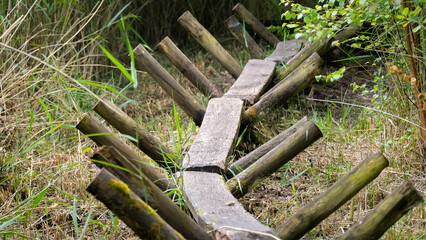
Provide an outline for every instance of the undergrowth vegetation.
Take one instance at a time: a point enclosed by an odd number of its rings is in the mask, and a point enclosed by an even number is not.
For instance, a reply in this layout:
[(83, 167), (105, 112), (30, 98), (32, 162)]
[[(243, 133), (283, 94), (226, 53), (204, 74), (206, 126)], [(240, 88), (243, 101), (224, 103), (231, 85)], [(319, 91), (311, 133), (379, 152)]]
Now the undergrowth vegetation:
[[(167, 4), (169, 13), (162, 24), (175, 22), (179, 14), (172, 11), (177, 1), (158, 1), (155, 10), (147, 10), (152, 1), (130, 2), (119, 1), (23, 0), (2, 0), (0, 11), (0, 234), (3, 238), (70, 239), (136, 239), (133, 233), (105, 207), (86, 192), (86, 188), (99, 170), (90, 163), (89, 157), (97, 146), (75, 129), (81, 115), (91, 109), (100, 97), (113, 101), (147, 130), (175, 151), (176, 155), (183, 156), (199, 130), (146, 73), (136, 69), (130, 52), (138, 44), (172, 32), (172, 26), (152, 28), (147, 33), (155, 36), (141, 36), (139, 24), (158, 19), (153, 17)], [(254, 215), (267, 225), (275, 227), (370, 154), (382, 150), (392, 163), (377, 179), (347, 204), (311, 232), (308, 236), (318, 239), (334, 238), (373, 208), (404, 179), (409, 179), (425, 197), (425, 160), (421, 145), (421, 124), (410, 83), (390, 71), (392, 64), (408, 75), (410, 70), (402, 27), (411, 15), (398, 5), (390, 5), (389, 22), (385, 16), (365, 34), (347, 43), (341, 42), (344, 61), (328, 62), (323, 76), (347, 66), (340, 79), (333, 82), (320, 81), (309, 91), (296, 97), (284, 108), (279, 109), (253, 128), (258, 143), (240, 142), (234, 157), (238, 158), (307, 115), (323, 130), (324, 137), (283, 167), (252, 193), (240, 200)], [(383, 239), (426, 239), (425, 202), (404, 217), (387, 232)], [(225, 70), (197, 47), (187, 44), (185, 52), (208, 78), (229, 87), (230, 82)], [(199, 94), (162, 55), (152, 52), (164, 67), (206, 105), (208, 100)], [(213, 15), (216, 9), (230, 13), (235, 1), (221, 1), (217, 7), (212, 1), (205, 1), (212, 6), (202, 8), (197, 1), (187, 1), (188, 10), (201, 8)], [(243, 66), (246, 62), (248, 54), (229, 40), (225, 40), (226, 47)], [(416, 55), (420, 64), (420, 75), (423, 82), (425, 77), (426, 44), (423, 39)], [(262, 8), (277, 7), (270, 10), (279, 13), (278, 1), (264, 1)], [(417, 20), (424, 26), (424, 12), (417, 12)], [(424, 40), (425, 28), (415, 28)], [(180, 195), (176, 194), (176, 203), (183, 205)], [(213, 22), (218, 25), (224, 20), (217, 17)], [(412, 3), (424, 7), (424, 1)]]

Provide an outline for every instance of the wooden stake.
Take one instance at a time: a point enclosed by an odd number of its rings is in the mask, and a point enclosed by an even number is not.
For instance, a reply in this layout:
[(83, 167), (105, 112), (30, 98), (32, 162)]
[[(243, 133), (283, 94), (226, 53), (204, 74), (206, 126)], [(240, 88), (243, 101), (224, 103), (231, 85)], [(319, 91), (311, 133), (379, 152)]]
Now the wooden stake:
[(275, 147), (293, 134), (301, 127), (306, 130), (308, 125), (309, 120), (308, 117), (304, 117), (304, 118), (286, 130), (276, 136), (267, 142), (232, 164), (231, 165), (226, 173), (227, 178), (232, 178), (237, 174), (248, 168), (252, 164), (269, 152)]
[(350, 199), (365, 186), (376, 178), (384, 168), (388, 166), (389, 162), (384, 156), (378, 153), (363, 161), (356, 167), (323, 193), (301, 209), (276, 229), (277, 235), (282, 239), (291, 240), (300, 238)]
[(86, 113), (76, 127), (79, 130), (90, 138), (99, 146), (111, 146), (120, 151), (122, 155), (140, 169), (142, 173), (148, 177), (152, 181), (163, 191), (166, 191), (171, 188), (176, 188), (173, 182), (169, 181), (167, 177), (167, 173), (163, 170), (157, 168), (152, 165), (152, 162), (150, 162), (141, 156), (121, 140), (118, 136), (113, 133), (106, 127), (91, 113)]
[(236, 80), (242, 71), (242, 67), (240, 65), (220, 44), (201, 24), (197, 21), (189, 11), (187, 11), (179, 17), (178, 22), (188, 30), (191, 34), (214, 58), (219, 61), (230, 74), (231, 74)]
[(308, 86), (315, 80), (314, 76), (320, 73), (320, 67), (323, 63), (323, 61), (319, 55), (315, 52), (307, 59), (299, 67), (283, 80), (278, 84), (263, 95), (258, 102), (250, 107), (245, 111), (244, 118), (245, 123), (253, 123), (260, 120), (265, 116), (271, 111), (272, 107), (283, 104), (289, 99), (294, 96)]
[(142, 151), (164, 168), (173, 170), (181, 165), (181, 159), (174, 157), (174, 153), (167, 147), (160, 142), (146, 131), (138, 124), (131, 118), (113, 103), (105, 99), (98, 102), (93, 109), (96, 112), (121, 133), (128, 135), (136, 139), (138, 141), (132, 141), (132, 143), (138, 147)]
[(223, 90), (218, 87), (207, 79), (200, 71), (181, 51), (173, 42), (169, 37), (165, 37), (157, 46), (158, 49), (165, 54), (170, 61), (184, 74), (186, 78), (206, 96), (209, 98), (215, 98), (223, 96)]
[(133, 191), (129, 189), (128, 185), (123, 182), (104, 169), (100, 173), (92, 182), (88, 187), (87, 191), (94, 195), (98, 200), (102, 202), (130, 227), (137, 235), (143, 239), (185, 239), (157, 214), (156, 211), (143, 201)]
[(310, 145), (323, 135), (319, 129), (313, 122), (309, 121), (305, 125), (295, 129), (297, 131), (291, 135), (254, 163), (248, 167), (248, 168), (231, 179), (226, 182), (229, 190), (236, 198), (240, 198), (257, 186), (261, 181), (273, 173)]
[(242, 26), (239, 21), (234, 17), (236, 16), (232, 16), (225, 20), (225, 22), (233, 36), (237, 39), (238, 42), (245, 47), (245, 48), (249, 53), (252, 58), (261, 59), (263, 56), (263, 52), (261, 48), (259, 46)]
[(197, 126), (201, 125), (205, 110), (202, 106), (197, 99), (196, 99), (189, 93), (167, 72), (147, 51), (141, 43), (134, 49), (135, 59), (137, 64), (152, 77), (156, 80), (159, 85), (169, 94), (184, 111), (187, 115), (193, 119)]
[(387, 230), (389, 228), (416, 205), (424, 201), (420, 194), (409, 181), (404, 181), (394, 192), (385, 198), (380, 204), (361, 221), (353, 226), (343, 235), (338, 239), (343, 240), (375, 240), (380, 238)]
[(95, 152), (92, 158), (98, 161), (98, 166), (102, 166), (101, 162), (107, 162), (109, 163), (123, 166), (132, 172), (125, 171), (121, 169), (110, 166), (103, 165), (107, 170), (126, 184), (137, 196), (148, 204), (172, 227), (182, 234), (185, 238), (202, 240), (211, 238), (200, 226), (193, 221), (191, 217), (186, 214), (150, 180), (142, 173), (121, 154), (116, 149), (109, 147), (102, 147)]
[(267, 29), (261, 22), (240, 3), (239, 3), (232, 9), (236, 14), (237, 18), (249, 25), (253, 30), (268, 42), (271, 46), (276, 47), (280, 40)]

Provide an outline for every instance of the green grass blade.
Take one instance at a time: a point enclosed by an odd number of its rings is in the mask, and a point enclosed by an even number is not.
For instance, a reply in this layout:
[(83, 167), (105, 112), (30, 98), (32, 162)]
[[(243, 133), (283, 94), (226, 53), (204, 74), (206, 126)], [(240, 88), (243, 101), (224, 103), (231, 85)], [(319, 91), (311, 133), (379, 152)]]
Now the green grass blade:
[(112, 25), (121, 14), (131, 3), (130, 1), (129, 3), (122, 8), (116, 15), (112, 18), (111, 19), (106, 26), (108, 27)]
[(76, 206), (76, 202), (74, 198), (73, 204), (72, 213), (73, 226), (74, 224), (76, 238), (80, 239), (79, 238), (79, 236), (78, 221)]
[(104, 53), (113, 63), (125, 76), (128, 80), (134, 84), (135, 84), (135, 82), (132, 78), (131, 74), (129, 74), (129, 73), (123, 65), (116, 59), (115, 58), (111, 53), (100, 44), (99, 45), (99, 46)]
[(90, 221), (90, 219), (93, 209), (90, 209), (89, 213), (84, 225), (79, 237), (78, 240), (81, 240), (83, 238), (84, 234), (86, 231), (88, 224)]
[(39, 101), (46, 113), (49, 119), (50, 124), (52, 129), (53, 129), (53, 122), (52, 117), (49, 111), (44, 102), (41, 98), (38, 98)]

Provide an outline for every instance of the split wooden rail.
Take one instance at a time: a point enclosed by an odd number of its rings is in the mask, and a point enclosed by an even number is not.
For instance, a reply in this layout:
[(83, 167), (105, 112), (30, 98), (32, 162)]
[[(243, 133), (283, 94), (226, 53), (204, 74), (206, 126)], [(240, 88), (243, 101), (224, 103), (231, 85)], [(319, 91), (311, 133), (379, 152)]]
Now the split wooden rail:
[[(101, 146), (92, 157), (94, 163), (103, 169), (90, 185), (87, 190), (107, 206), (143, 239), (298, 239), (345, 203), (370, 182), (374, 180), (388, 164), (386, 158), (379, 153), (367, 158), (324, 192), (275, 229), (265, 226), (248, 213), (237, 200), (322, 136), (320, 129), (306, 117), (244, 157), (234, 162), (229, 161), (241, 128), (249, 126), (260, 120), (274, 108), (282, 104), (311, 84), (323, 63), (321, 56), (330, 48), (329, 44), (332, 39), (323, 39), (307, 44), (300, 50), (304, 41), (296, 40), (281, 42), (239, 3), (234, 8), (237, 17), (231, 17), (226, 22), (233, 34), (248, 50), (253, 58), (242, 68), (211, 34), (187, 11), (178, 20), (206, 50), (210, 52), (236, 80), (225, 94), (221, 87), (209, 81), (176, 46), (168, 37), (157, 46), (199, 90), (210, 99), (206, 109), (188, 92), (140, 45), (134, 49), (138, 67), (149, 73), (200, 128), (194, 142), (182, 161), (174, 153), (107, 99), (101, 101), (92, 109), (120, 132), (131, 137), (132, 143), (152, 159), (143, 158), (141, 154), (128, 146), (91, 113), (84, 114), (77, 128)], [(402, 185), (359, 224), (346, 232), (340, 239), (377, 239), (406, 212), (423, 199), (408, 181)], [(243, 21), (277, 49), (265, 59), (259, 59), (264, 55), (261, 49), (241, 26), (237, 18)], [(179, 187), (192, 214), (192, 218), (175, 205), (165, 193)], [(349, 28), (336, 35), (337, 39), (353, 35), (353, 29)], [(283, 78), (271, 88), (274, 77)], [(285, 70), (278, 70), (277, 65), (286, 63)], [(383, 219), (381, 213), (391, 217)], [(182, 181), (172, 181), (178, 178)]]

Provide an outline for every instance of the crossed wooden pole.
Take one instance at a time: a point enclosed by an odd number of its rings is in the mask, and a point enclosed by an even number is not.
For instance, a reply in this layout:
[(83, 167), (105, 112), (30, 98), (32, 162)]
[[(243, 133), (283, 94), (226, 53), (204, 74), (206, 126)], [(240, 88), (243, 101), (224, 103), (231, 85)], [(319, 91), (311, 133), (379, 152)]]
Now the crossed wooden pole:
[[(237, 200), (322, 136), (320, 129), (306, 117), (247, 155), (234, 162), (229, 161), (241, 128), (258, 122), (273, 110), (310, 85), (320, 70), (323, 63), (321, 56), (329, 52), (331, 40), (348, 38), (356, 32), (358, 28), (347, 28), (332, 38), (324, 38), (308, 44), (300, 40), (281, 42), (272, 34), (240, 3), (233, 8), (236, 15), (225, 21), (234, 36), (246, 47), (253, 58), (242, 68), (209, 32), (187, 11), (178, 20), (194, 37), (236, 80), (225, 94), (222, 88), (208, 80), (168, 37), (157, 46), (197, 89), (210, 99), (206, 109), (187, 91), (140, 45), (134, 49), (135, 58), (139, 67), (150, 74), (168, 94), (200, 128), (195, 140), (184, 159), (177, 158), (169, 149), (111, 102), (105, 99), (98, 102), (93, 110), (121, 133), (131, 136), (133, 144), (152, 159), (147, 159), (127, 145), (92, 113), (86, 113), (76, 127), (100, 146), (91, 159), (102, 170), (86, 189), (101, 201), (119, 217), (139, 236), (144, 239), (156, 238), (161, 239), (298, 239), (349, 200), (366, 185), (375, 179), (388, 164), (388, 160), (381, 153), (373, 154), (274, 230), (265, 226), (248, 213)], [(386, 198), (360, 223), (348, 230), (340, 239), (377, 239), (405, 213), (422, 201), (422, 197), (407, 180)], [(261, 49), (241, 26), (238, 19), (243, 21), (275, 48), (275, 52), (265, 58)], [(192, 217), (180, 209), (166, 194), (170, 189), (180, 188), (189, 207)], [(278, 71), (277, 64), (285, 63), (285, 69)], [(269, 88), (277, 78), (282, 80)], [(172, 181), (180, 177), (182, 182)]]

